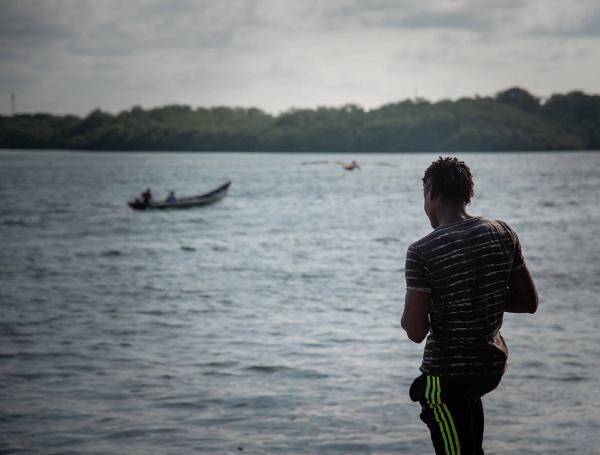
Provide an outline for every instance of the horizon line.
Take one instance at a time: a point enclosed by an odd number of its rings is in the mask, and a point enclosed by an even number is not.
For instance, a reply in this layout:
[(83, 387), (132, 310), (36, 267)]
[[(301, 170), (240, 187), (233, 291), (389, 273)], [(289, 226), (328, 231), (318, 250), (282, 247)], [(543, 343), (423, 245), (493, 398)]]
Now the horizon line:
[[(554, 95), (565, 95), (573, 93), (582, 93), (588, 96), (600, 96), (600, 92), (586, 92), (582, 89), (572, 89), (562, 92), (555, 92), (547, 96), (539, 96), (522, 86), (514, 85), (487, 95), (474, 94), (454, 97), (427, 98), (419, 95), (387, 102), (371, 107), (366, 107), (356, 102), (351, 101), (335, 105), (320, 104), (308, 106), (291, 106), (283, 110), (275, 111), (262, 108), (256, 106), (224, 104), (196, 105), (175, 102), (159, 105), (145, 106), (141, 104), (135, 104), (119, 110), (107, 110), (97, 106), (91, 109), (85, 114), (81, 114), (70, 112), (46, 111), (42, 110), (36, 111), (20, 111), (16, 108), (14, 113), (0, 113), (0, 117), (9, 117), (23, 115), (48, 115), (65, 116), (86, 117), (95, 111), (116, 115), (131, 111), (137, 108), (147, 111), (173, 106), (188, 107), (194, 110), (201, 109), (213, 109), (218, 108), (258, 110), (275, 117), (288, 112), (303, 110), (317, 110), (321, 108), (332, 109), (339, 109), (352, 106), (367, 112), (373, 111), (386, 106), (406, 102), (436, 104), (449, 101), (453, 102), (465, 99), (478, 99), (495, 98), (498, 94), (515, 89), (522, 90), (539, 100), (541, 106)], [(18, 93), (10, 91), (9, 98), (12, 104), (13, 99), (17, 98)]]

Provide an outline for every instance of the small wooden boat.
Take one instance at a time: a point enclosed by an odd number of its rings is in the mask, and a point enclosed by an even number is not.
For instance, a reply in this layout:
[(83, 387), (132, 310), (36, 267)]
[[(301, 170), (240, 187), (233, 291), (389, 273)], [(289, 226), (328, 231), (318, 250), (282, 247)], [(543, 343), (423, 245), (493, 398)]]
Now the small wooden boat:
[(157, 201), (153, 200), (145, 202), (137, 198), (133, 201), (129, 201), (128, 204), (132, 209), (140, 210), (153, 209), (174, 209), (200, 207), (212, 204), (222, 199), (226, 196), (228, 189), (232, 181), (228, 181), (217, 188), (207, 193), (201, 195), (189, 197), (178, 198), (174, 201)]

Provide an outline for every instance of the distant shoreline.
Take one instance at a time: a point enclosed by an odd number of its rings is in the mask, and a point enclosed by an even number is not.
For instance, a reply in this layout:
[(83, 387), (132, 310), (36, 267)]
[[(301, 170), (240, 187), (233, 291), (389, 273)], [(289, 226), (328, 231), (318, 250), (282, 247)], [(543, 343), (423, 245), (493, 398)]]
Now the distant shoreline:
[(491, 97), (464, 98), (454, 101), (445, 100), (433, 103), (423, 99), (407, 100), (369, 110), (350, 104), (337, 108), (293, 109), (278, 115), (272, 115), (255, 108), (212, 107), (204, 108), (176, 105), (144, 110), (138, 106), (114, 115), (97, 109), (84, 118), (43, 114), (22, 114), (11, 116), (0, 116), (0, 149), (49, 149), (93, 151), (163, 152), (167, 151), (188, 152), (329, 153), (399, 153), (436, 151), (440, 153), (600, 150), (600, 95), (590, 95), (580, 92), (553, 95), (544, 102), (522, 89), (512, 88)]

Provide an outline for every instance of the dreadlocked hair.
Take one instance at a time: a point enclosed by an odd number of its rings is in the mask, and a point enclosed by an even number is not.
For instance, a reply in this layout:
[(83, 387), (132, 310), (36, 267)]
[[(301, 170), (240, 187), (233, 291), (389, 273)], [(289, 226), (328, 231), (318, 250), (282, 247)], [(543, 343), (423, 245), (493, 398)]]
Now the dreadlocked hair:
[(439, 196), (445, 201), (459, 203), (469, 204), (474, 194), (474, 186), (473, 177), (469, 168), (463, 161), (459, 161), (456, 157), (439, 157), (438, 160), (433, 162), (426, 170), (422, 180), (424, 185), (429, 184), (431, 191), (431, 198)]

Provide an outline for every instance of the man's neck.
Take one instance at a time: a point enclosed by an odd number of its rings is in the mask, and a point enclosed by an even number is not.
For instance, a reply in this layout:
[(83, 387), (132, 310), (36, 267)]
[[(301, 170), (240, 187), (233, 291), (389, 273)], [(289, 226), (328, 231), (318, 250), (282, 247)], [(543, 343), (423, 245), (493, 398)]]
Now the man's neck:
[(466, 212), (466, 207), (462, 206), (450, 206), (443, 209), (438, 213), (438, 227), (442, 227), (445, 225), (451, 224), (462, 221), (473, 217)]

